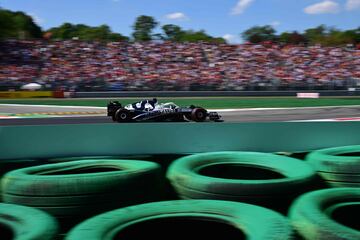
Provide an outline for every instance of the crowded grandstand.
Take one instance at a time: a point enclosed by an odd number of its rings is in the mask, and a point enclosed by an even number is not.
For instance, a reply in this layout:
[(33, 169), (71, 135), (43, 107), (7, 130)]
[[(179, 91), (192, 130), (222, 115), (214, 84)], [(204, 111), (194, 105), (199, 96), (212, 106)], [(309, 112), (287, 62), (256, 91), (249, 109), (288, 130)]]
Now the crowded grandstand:
[(133, 27), (132, 38), (113, 32), (107, 24), (93, 27), (82, 24), (63, 23), (59, 26), (44, 30), (34, 22), (33, 17), (21, 12), (15, 12), (0, 8), (0, 91), (18, 90), (25, 84), (37, 82), (46, 90), (83, 91), (146, 91), (150, 90), (165, 91), (211, 90), (209, 91), (246, 90), (344, 90), (356, 88), (360, 85), (360, 29), (341, 30), (323, 25), (307, 29), (302, 33), (296, 31), (279, 33), (270, 25), (252, 27), (242, 33), (242, 43), (231, 43), (224, 38), (211, 36), (204, 31), (185, 30), (174, 24), (161, 25), (162, 33), (152, 32), (160, 25), (154, 17), (142, 15), (137, 17)]
[(202, 42), (184, 43), (165, 41), (132, 42), (120, 41), (108, 42), (75, 40), (54, 41), (42, 40), (5, 40), (1, 43), (2, 47), (0, 54), (0, 81), (3, 89), (16, 89), (23, 84), (36, 81), (49, 89), (61, 89), (77, 91), (116, 90), (262, 90), (323, 89), (345, 89), (356, 84), (360, 79), (360, 50), (353, 46), (326, 47), (318, 45), (311, 46), (291, 45), (284, 45), (268, 42), (260, 44), (247, 43), (234, 45), (223, 43)]

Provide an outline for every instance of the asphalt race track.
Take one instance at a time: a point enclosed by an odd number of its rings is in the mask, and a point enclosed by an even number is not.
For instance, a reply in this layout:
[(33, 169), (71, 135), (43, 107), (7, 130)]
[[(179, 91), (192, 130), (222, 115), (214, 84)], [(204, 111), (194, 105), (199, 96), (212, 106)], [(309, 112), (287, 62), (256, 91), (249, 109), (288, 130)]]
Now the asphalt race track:
[[(111, 118), (106, 116), (106, 109), (102, 108), (82, 107), (57, 107), (45, 106), (39, 107), (35, 106), (13, 105), (0, 105), (0, 113), (7, 113), (17, 117), (8, 119), (0, 118), (0, 125), (32, 125), (55, 124), (94, 124), (98, 123), (117, 124), (112, 122)], [(303, 121), (329, 119), (346, 119), (350, 118), (360, 119), (360, 106), (344, 106), (340, 107), (323, 107), (301, 108), (291, 108), (281, 109), (277, 108), (271, 109), (239, 109), (219, 110), (219, 113), (225, 122), (262, 122)], [(48, 113), (47, 117), (31, 117), (25, 118), (17, 116), (30, 115), (33, 113), (39, 113), (43, 114)]]

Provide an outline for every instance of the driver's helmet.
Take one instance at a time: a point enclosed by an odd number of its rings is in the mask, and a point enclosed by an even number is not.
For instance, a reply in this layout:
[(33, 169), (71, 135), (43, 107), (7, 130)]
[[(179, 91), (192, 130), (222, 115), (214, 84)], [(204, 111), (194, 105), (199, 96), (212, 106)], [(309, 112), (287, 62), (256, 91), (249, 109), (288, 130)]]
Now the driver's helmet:
[(151, 111), (155, 108), (154, 107), (151, 103), (150, 104), (148, 100), (146, 103), (145, 101), (144, 110), (145, 111)]

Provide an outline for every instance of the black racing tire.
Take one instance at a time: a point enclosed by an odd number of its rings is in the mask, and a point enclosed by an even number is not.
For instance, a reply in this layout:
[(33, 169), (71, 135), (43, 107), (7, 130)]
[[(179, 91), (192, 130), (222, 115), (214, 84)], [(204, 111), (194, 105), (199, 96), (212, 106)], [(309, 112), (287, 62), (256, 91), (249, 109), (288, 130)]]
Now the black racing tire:
[(132, 115), (130, 111), (126, 109), (118, 109), (115, 114), (115, 121), (116, 121), (120, 123), (125, 122), (131, 122), (132, 120)]
[(53, 240), (58, 232), (58, 224), (56, 220), (52, 217), (46, 213), (40, 210), (24, 206), (16, 205), (12, 204), (8, 204), (0, 203), (0, 235), (1, 239), (28, 240)]
[(209, 236), (226, 237), (232, 239), (275, 240), (282, 239), (292, 239), (293, 235), (293, 231), (288, 221), (285, 217), (274, 211), (268, 209), (253, 205), (228, 201), (204, 200), (175, 200), (171, 201), (157, 202), (132, 206), (125, 208), (119, 209), (96, 216), (81, 223), (71, 230), (66, 236), (66, 240), (80, 240), (84, 239), (91, 240), (130, 239), (140, 239), (144, 236), (149, 239), (171, 239), (173, 234), (176, 234), (176, 238), (183, 239), (193, 238), (199, 236)]
[[(292, 205), (289, 212), (289, 217), (294, 227), (304, 239), (315, 239), (319, 240), (338, 239), (347, 239), (349, 240), (360, 239), (360, 227), (358, 219), (360, 212), (360, 188), (333, 188), (314, 191), (305, 194), (296, 199)], [(344, 205), (344, 204), (348, 207), (341, 209)]]
[(207, 111), (203, 108), (196, 107), (198, 108), (194, 108), (191, 113), (191, 119), (196, 122), (202, 122), (206, 120), (207, 116)]
[(126, 190), (121, 187), (134, 186), (146, 183), (141, 180), (151, 177), (156, 177), (161, 167), (155, 163), (147, 161), (125, 160), (109, 160), (103, 159), (101, 160), (85, 160), (43, 165), (34, 167), (24, 168), (7, 173), (3, 178), (2, 184), (4, 193), (25, 196), (67, 196), (85, 194), (90, 194), (112, 192), (116, 190)]
[(318, 171), (334, 173), (353, 174), (360, 174), (360, 145), (353, 146), (347, 146), (331, 148), (316, 150), (307, 155), (306, 160), (309, 163)]
[[(308, 190), (309, 186), (317, 180), (316, 172), (306, 162), (296, 159), (267, 153), (245, 152), (215, 152), (211, 153), (206, 153), (196, 154), (180, 158), (174, 161), (169, 167), (166, 174), (176, 191), (176, 186), (180, 186), (202, 192), (227, 195), (244, 196), (252, 196), (292, 194), (297, 194)], [(254, 173), (250, 176), (245, 175), (250, 173)], [(270, 176), (265, 178), (262, 176)]]

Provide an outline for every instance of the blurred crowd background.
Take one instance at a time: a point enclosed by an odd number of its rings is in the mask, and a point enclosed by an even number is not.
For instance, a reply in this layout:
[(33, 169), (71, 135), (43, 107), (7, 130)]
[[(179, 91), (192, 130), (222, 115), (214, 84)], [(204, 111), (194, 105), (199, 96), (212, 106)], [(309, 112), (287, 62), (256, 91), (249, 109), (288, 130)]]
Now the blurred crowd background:
[(15, 89), (25, 83), (37, 82), (49, 89), (56, 89), (61, 88), (65, 90), (84, 91), (123, 90), (279, 90), (302, 89), (345, 89), (360, 80), (360, 50), (352, 47), (336, 47), (280, 45), (271, 43), (263, 44), (248, 44), (232, 45), (221, 43), (198, 42), (194, 43), (160, 42), (87, 42), (76, 40), (53, 41), (33, 40), (8, 40), (1, 43), (3, 49), (0, 53), (0, 80), (3, 87)]
[(171, 90), (209, 90), (213, 91), (232, 90), (341, 90), (360, 86), (360, 28), (351, 30), (342, 31), (322, 25), (300, 33), (295, 31), (278, 34), (271, 26), (255, 26), (242, 33), (243, 44), (228, 44), (225, 39), (210, 36), (204, 31), (183, 30), (178, 26), (169, 24), (162, 26), (163, 33), (152, 33), (158, 22), (150, 16), (139, 16), (134, 23), (132, 38), (114, 32), (107, 26), (92, 27), (81, 24), (74, 25), (69, 23), (44, 31), (34, 23), (31, 17), (21, 12), (16, 12), (0, 9), (0, 90), (19, 90), (24, 84), (36, 82), (42, 85), (43, 89), (73, 91), (108, 91)]

